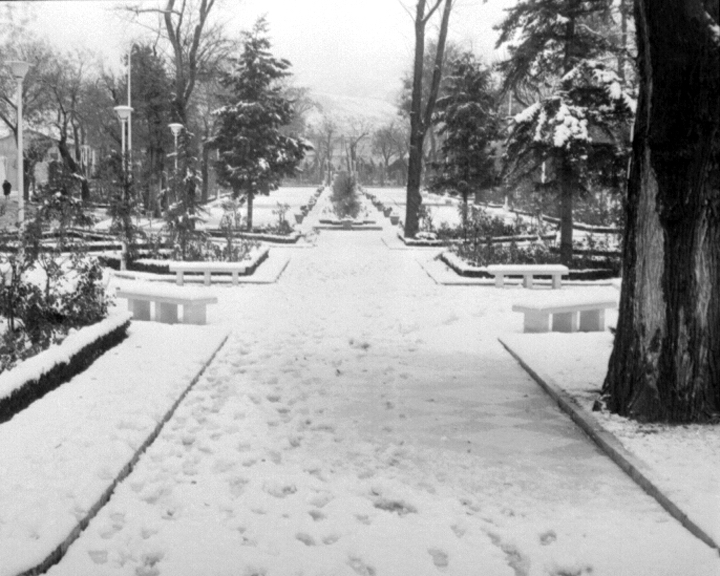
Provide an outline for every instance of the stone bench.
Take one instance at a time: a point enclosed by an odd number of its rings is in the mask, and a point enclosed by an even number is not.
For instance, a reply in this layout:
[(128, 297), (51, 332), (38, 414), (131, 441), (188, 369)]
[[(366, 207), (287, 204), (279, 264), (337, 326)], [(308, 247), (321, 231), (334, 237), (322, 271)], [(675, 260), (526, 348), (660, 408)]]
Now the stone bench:
[(512, 306), (513, 311), (524, 313), (524, 332), (547, 332), (551, 330), (558, 332), (595, 331), (605, 331), (605, 310), (618, 308), (617, 299), (609, 297), (573, 297), (564, 299), (542, 300), (519, 302)]
[(178, 322), (178, 306), (183, 305), (183, 324), (206, 324), (206, 305), (218, 303), (217, 297), (208, 294), (203, 289), (195, 290), (191, 288), (178, 289), (176, 286), (166, 285), (138, 285), (118, 289), (116, 295), (128, 300), (128, 309), (133, 315), (133, 320), (151, 320), (150, 304), (154, 302), (155, 310), (155, 320), (162, 323), (173, 324)]
[(237, 286), (239, 274), (244, 274), (250, 266), (246, 263), (234, 262), (187, 262), (179, 261), (169, 263), (169, 270), (176, 273), (176, 283), (182, 287), (185, 273), (202, 273), (204, 277), (204, 284), (209, 286), (212, 273), (227, 273), (231, 274), (233, 284)]
[(504, 287), (504, 280), (505, 276), (523, 276), (523, 285), (527, 288), (532, 288), (535, 276), (552, 276), (552, 288), (557, 289), (561, 288), (561, 277), (569, 275), (569, 270), (565, 265), (541, 264), (519, 265), (510, 264), (508, 265), (487, 265), (486, 270), (495, 277), (495, 287)]

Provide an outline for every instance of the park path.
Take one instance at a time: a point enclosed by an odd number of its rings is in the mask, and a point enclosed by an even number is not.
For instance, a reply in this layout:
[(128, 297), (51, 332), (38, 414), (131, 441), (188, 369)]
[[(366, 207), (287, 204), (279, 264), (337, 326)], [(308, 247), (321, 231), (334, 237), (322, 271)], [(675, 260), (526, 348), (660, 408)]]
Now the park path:
[(509, 311), (520, 290), (435, 285), (417, 262), (418, 251), (388, 249), (377, 232), (321, 232), (315, 248), (287, 250), (292, 260), (277, 284), (265, 286), (249, 285), (219, 290), (220, 304), (209, 312), (209, 322), (233, 327), (230, 339), (115, 495), (49, 575), (130, 574), (139, 576), (229, 574), (274, 576), (299, 574), (416, 576), (424, 574), (485, 575), (713, 575), (705, 562), (707, 551), (615, 466), (544, 394), (496, 341), (499, 334), (521, 330), (521, 320)]

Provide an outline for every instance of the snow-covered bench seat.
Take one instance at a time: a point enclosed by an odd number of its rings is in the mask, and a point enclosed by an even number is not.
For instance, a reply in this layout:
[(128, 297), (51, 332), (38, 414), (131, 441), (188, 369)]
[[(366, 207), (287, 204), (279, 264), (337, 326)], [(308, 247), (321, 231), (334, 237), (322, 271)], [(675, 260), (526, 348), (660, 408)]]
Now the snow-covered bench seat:
[[(563, 332), (590, 331), (605, 331), (605, 309), (617, 309), (617, 298), (592, 296), (567, 296), (563, 294), (564, 298), (542, 298), (518, 302), (511, 307), (513, 311), (524, 313), (524, 332), (546, 332), (550, 331)], [(552, 316), (552, 325), (550, 321)]]
[(169, 270), (176, 273), (176, 283), (182, 287), (185, 272), (200, 273), (204, 273), (204, 284), (209, 286), (212, 273), (230, 273), (232, 278), (232, 283), (237, 286), (239, 274), (245, 273), (250, 265), (249, 263), (231, 262), (187, 262), (179, 261), (169, 263)]
[(489, 273), (495, 277), (495, 287), (504, 287), (504, 276), (524, 276), (523, 285), (527, 288), (532, 288), (533, 284), (534, 276), (552, 276), (552, 288), (557, 289), (561, 288), (561, 277), (570, 274), (568, 269), (565, 265), (543, 264), (530, 264), (526, 265), (516, 264), (503, 264), (499, 265), (488, 265), (486, 269)]
[(179, 288), (168, 284), (158, 285), (139, 284), (132, 286), (128, 286), (118, 289), (117, 296), (128, 300), (128, 308), (135, 320), (151, 320), (150, 304), (154, 302), (155, 310), (155, 321), (171, 324), (178, 323), (178, 306), (183, 305), (183, 314), (182, 321), (186, 324), (205, 324), (207, 320), (206, 313), (207, 304), (214, 304), (218, 302), (217, 297), (211, 295), (201, 288)]

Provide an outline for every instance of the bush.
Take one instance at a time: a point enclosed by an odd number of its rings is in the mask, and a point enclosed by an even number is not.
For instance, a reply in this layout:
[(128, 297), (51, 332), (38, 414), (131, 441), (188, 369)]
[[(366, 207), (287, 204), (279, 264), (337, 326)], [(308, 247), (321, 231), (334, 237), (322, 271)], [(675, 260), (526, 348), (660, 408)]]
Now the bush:
[[(458, 207), (463, 225), (455, 227), (451, 227), (444, 222), (435, 232), (440, 239), (447, 240), (462, 239), (473, 244), (484, 243), (489, 237), (510, 236), (532, 233), (530, 226), (517, 218), (513, 224), (506, 223), (504, 219), (496, 216), (491, 216), (484, 207), (473, 205), (466, 205), (462, 203)], [(425, 220), (429, 216), (423, 215)]]
[[(546, 242), (538, 241), (526, 246), (520, 246), (514, 241), (506, 244), (488, 242), (476, 243), (465, 242), (454, 245), (450, 249), (473, 266), (483, 267), (493, 264), (561, 264), (559, 252)], [(610, 271), (611, 275), (615, 276), (619, 274), (621, 265), (620, 255), (612, 256), (597, 257), (590, 254), (575, 254), (570, 269), (579, 270), (601, 269)]]
[(333, 209), (338, 219), (349, 218), (355, 219), (359, 215), (362, 205), (358, 194), (357, 185), (355, 178), (346, 172), (342, 171), (337, 174), (333, 183), (333, 193), (331, 197), (331, 201), (333, 205)]
[[(54, 190), (50, 187), (43, 187), (40, 191), (37, 208), (33, 217), (23, 225), (19, 235), (8, 243), (8, 251), (0, 256), (0, 264), (5, 272), (0, 288), (0, 312), (6, 322), (0, 344), (0, 371), (7, 369), (64, 338), (69, 330), (97, 322), (107, 315), (108, 300), (105, 291), (102, 268), (96, 259), (87, 255), (86, 246), (83, 240), (70, 233), (70, 226), (88, 224), (80, 201), (73, 197), (71, 189)], [(53, 235), (51, 244), (43, 244), (43, 235), (48, 230), (52, 230)]]

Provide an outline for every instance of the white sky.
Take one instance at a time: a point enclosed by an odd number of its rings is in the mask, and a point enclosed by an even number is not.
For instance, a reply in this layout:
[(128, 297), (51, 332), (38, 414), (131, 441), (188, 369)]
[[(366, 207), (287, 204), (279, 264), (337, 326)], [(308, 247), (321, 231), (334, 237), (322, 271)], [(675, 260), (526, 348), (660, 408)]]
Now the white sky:
[[(414, 44), (413, 23), (404, 6), (412, 11), (415, 0), (218, 0), (213, 14), (226, 22), (229, 30), (234, 32), (250, 28), (258, 16), (266, 13), (276, 55), (289, 59), (292, 63), (297, 84), (310, 87), (314, 91), (351, 96), (372, 97), (393, 101), (400, 85), (399, 77), (409, 68)], [(83, 46), (107, 56), (108, 63), (117, 63), (123, 50), (141, 31), (120, 19), (113, 11), (115, 7), (139, 2), (103, 0), (51, 0), (16, 2), (36, 16), (31, 27), (60, 47), (71, 48)], [(515, 0), (457, 0), (450, 24), (450, 38), (491, 59), (496, 35), (491, 27), (502, 18), (503, 10)], [(165, 3), (160, 0), (141, 0), (142, 4), (149, 8)], [(428, 38), (435, 36), (435, 30), (428, 30)]]

